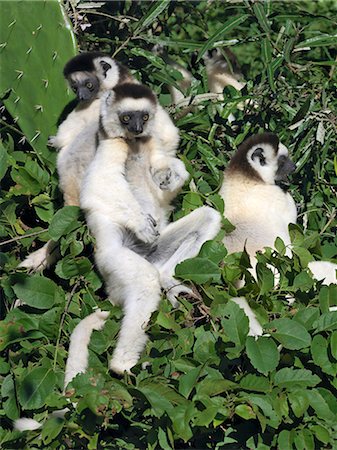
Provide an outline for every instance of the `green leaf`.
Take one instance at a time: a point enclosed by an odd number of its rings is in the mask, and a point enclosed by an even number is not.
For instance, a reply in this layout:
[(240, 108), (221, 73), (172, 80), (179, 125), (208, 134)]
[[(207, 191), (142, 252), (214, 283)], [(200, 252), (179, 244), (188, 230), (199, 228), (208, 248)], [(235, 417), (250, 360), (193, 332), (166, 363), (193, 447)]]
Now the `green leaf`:
[(263, 295), (271, 291), (274, 287), (274, 277), (273, 273), (270, 268), (267, 267), (259, 263), (258, 263), (256, 267), (258, 282), (260, 289), (260, 294)]
[(290, 390), (295, 389), (306, 387), (313, 387), (317, 385), (321, 381), (319, 377), (311, 372), (310, 370), (304, 369), (283, 368), (276, 372), (274, 379), (276, 385), (281, 388), (285, 388)]
[(224, 392), (230, 391), (236, 388), (238, 386), (234, 382), (221, 378), (217, 378), (207, 377), (197, 383), (196, 387), (196, 391), (198, 396), (204, 396), (211, 397), (215, 395), (218, 395)]
[(227, 33), (245, 21), (249, 16), (247, 15), (241, 15), (241, 16), (234, 18), (232, 18), (225, 22), (225, 24), (210, 37), (205, 43), (200, 50), (198, 55), (197, 62), (199, 62), (205, 53), (211, 48), (213, 48), (214, 44), (219, 40), (223, 40), (224, 37), (226, 33)]
[(8, 157), (7, 152), (3, 145), (2, 144), (1, 140), (0, 142), (0, 181), (4, 176), (9, 166), (8, 163)]
[(239, 405), (238, 404), (235, 408), (235, 414), (236, 414), (246, 420), (256, 419), (256, 415), (252, 408), (249, 405), (243, 404)]
[(247, 354), (254, 368), (265, 375), (276, 368), (279, 362), (279, 353), (277, 347), (275, 343), (271, 338), (265, 337), (259, 337), (255, 340), (256, 339), (248, 335), (246, 342), (246, 348)]
[(183, 395), (186, 398), (188, 398), (190, 394), (195, 387), (198, 379), (200, 375), (202, 368), (202, 366), (190, 370), (189, 372), (183, 375), (179, 378), (179, 393)]
[(26, 162), (24, 167), (28, 174), (40, 184), (41, 188), (45, 188), (47, 185), (49, 181), (50, 177), (47, 171), (41, 168), (41, 166), (35, 161), (29, 158)]
[(286, 430), (282, 430), (278, 436), (278, 441), (277, 439), (278, 444), (278, 448), (284, 450), (293, 450), (293, 445), (294, 435), (295, 434), (290, 431)]
[(333, 357), (333, 358), (337, 360), (337, 331), (335, 331), (331, 334), (330, 339), (330, 344), (331, 354)]
[(77, 276), (84, 276), (88, 274), (92, 271), (92, 264), (88, 258), (82, 257), (74, 258), (71, 256), (67, 256), (58, 262), (55, 271), (57, 275), (61, 278), (66, 279), (70, 279)]
[(50, 417), (43, 425), (43, 427), (41, 433), (42, 440), (45, 445), (46, 445), (52, 442), (61, 432), (65, 423), (64, 419), (60, 417)]
[(138, 34), (142, 30), (148, 27), (169, 5), (170, 4), (170, 0), (159, 0), (155, 2), (154, 2), (152, 7), (150, 9), (147, 14), (145, 14), (139, 22), (138, 21), (137, 27), (134, 33), (135, 35)]
[(336, 376), (337, 372), (337, 363), (333, 365), (329, 359), (328, 352), (328, 341), (321, 335), (315, 335), (312, 341), (311, 348), (311, 352), (314, 363), (322, 369), (325, 373)]
[(328, 432), (327, 428), (326, 428), (321, 425), (312, 425), (310, 429), (315, 435), (315, 436), (319, 441), (325, 443), (323, 444), (328, 444), (331, 442), (329, 430)]
[(296, 350), (304, 348), (309, 346), (311, 342), (311, 338), (305, 327), (296, 321), (286, 318), (278, 319), (273, 321), (268, 324), (268, 328), (272, 336), (286, 348), (292, 350)]
[(49, 309), (57, 302), (59, 302), (64, 299), (64, 294), (61, 288), (60, 288), (51, 280), (40, 275), (34, 275), (29, 277), (26, 277), (18, 283), (13, 286), (13, 289), (18, 298), (30, 306), (40, 309)]
[(296, 290), (298, 289), (303, 292), (310, 290), (310, 288), (314, 285), (314, 281), (310, 275), (306, 272), (300, 272), (302, 273), (297, 274), (294, 280), (293, 286)]
[(234, 342), (237, 346), (242, 347), (245, 345), (246, 339), (249, 329), (249, 322), (248, 318), (245, 313), (235, 302), (229, 301), (223, 310), (224, 317), (221, 321), (222, 326), (224, 331), (230, 340), (230, 341)]
[[(266, 392), (270, 391), (271, 387), (270, 383), (268, 378), (249, 373), (241, 379), (240, 383), (240, 387), (245, 390), (251, 391), (262, 392)], [(247, 340), (249, 339), (248, 337)]]
[(336, 46), (337, 42), (337, 35), (328, 35), (320, 34), (322, 35), (312, 37), (301, 42), (296, 45), (296, 48), (311, 47), (335, 46)]
[(47, 398), (56, 382), (56, 377), (54, 373), (51, 368), (40, 367), (31, 370), (24, 378), (21, 383), (18, 392), (18, 397), (21, 405), (23, 409), (36, 409), (40, 408), (45, 405), (46, 398)]
[(296, 417), (298, 418), (302, 417), (307, 410), (309, 406), (310, 402), (309, 401), (308, 392), (304, 390), (294, 390), (296, 391), (289, 392), (288, 396), (291, 407)]
[(206, 241), (208, 242), (204, 243), (199, 253), (199, 257), (204, 258), (206, 258), (210, 260), (216, 264), (219, 264), (227, 254), (227, 250), (222, 242), (210, 241)]
[(172, 422), (173, 428), (178, 437), (180, 437), (186, 443), (193, 435), (192, 428), (191, 430), (190, 424), (191, 420), (196, 414), (196, 412), (193, 403), (187, 403), (176, 406), (170, 415)]
[(197, 257), (196, 258), (188, 259), (177, 265), (175, 271), (175, 276), (182, 279), (187, 280), (193, 281), (199, 284), (206, 283), (207, 281), (211, 281), (220, 282), (221, 278), (221, 273), (220, 269), (217, 264), (205, 258)]
[(70, 232), (77, 223), (77, 221), (80, 212), (80, 208), (76, 206), (65, 206), (60, 210), (56, 213), (51, 222), (49, 228), (49, 233), (52, 239), (56, 241), (62, 236)]
[(255, 15), (258, 20), (259, 24), (264, 31), (268, 34), (270, 33), (270, 28), (267, 17), (266, 18), (264, 7), (262, 3), (254, 3), (253, 6), (253, 10)]
[(319, 319), (315, 322), (314, 327), (316, 328), (316, 332), (319, 332), (331, 330), (335, 330), (337, 327), (337, 311), (333, 311), (331, 312), (323, 313)]
[(318, 389), (314, 389), (310, 391), (310, 394), (309, 399), (310, 405), (315, 411), (318, 417), (327, 421), (334, 424), (336, 423), (336, 413), (332, 412), (326, 400), (323, 396), (319, 391)]

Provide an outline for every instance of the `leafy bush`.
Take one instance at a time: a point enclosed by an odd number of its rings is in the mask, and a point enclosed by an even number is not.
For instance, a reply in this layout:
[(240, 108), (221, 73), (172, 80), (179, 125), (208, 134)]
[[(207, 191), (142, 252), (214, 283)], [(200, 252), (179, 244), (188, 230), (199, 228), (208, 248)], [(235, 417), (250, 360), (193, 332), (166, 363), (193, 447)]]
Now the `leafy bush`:
[[(164, 106), (170, 104), (168, 85), (176, 86), (182, 75), (150, 50), (156, 42), (163, 45), (171, 58), (189, 68), (195, 78), (187, 95), (196, 96), (208, 91), (202, 54), (213, 46), (230, 47), (237, 56), (248, 84), (240, 93), (228, 86), (224, 91), (224, 102), (205, 101), (185, 116), (179, 108), (170, 107), (182, 136), (180, 152), (192, 179), (178, 199), (173, 220), (206, 203), (223, 211), (223, 204), (217, 193), (224, 169), (233, 151), (249, 135), (266, 129), (277, 133), (290, 150), (298, 168), (289, 188), (299, 207), (299, 225), (290, 227), (295, 256), (286, 258), (282, 242), (277, 242), (277, 251), (267, 250), (258, 256), (258, 280), (249, 278), (247, 254), (228, 255), (220, 241), (205, 244), (198, 258), (184, 262), (176, 270), (180, 278), (193, 281), (203, 300), (192, 302), (183, 299), (176, 310), (164, 299), (147, 329), (150, 339), (142, 358), (131, 374), (120, 378), (108, 372), (107, 366), (119, 328), (122, 311), (108, 302), (92, 258), (93, 243), (78, 207), (63, 207), (55, 172), (55, 155), (44, 147), (48, 135), (56, 131), (48, 110), (61, 112), (67, 94), (60, 73), (67, 56), (56, 62), (60, 74), (40, 115), (31, 115), (25, 109), (16, 122), (7, 91), (1, 94), (6, 107), (1, 118), (0, 176), (2, 192), (0, 210), (2, 318), (0, 333), (1, 412), (3, 427), (0, 433), (1, 448), (107, 449), (204, 448), (296, 449), (335, 448), (337, 444), (337, 312), (330, 312), (328, 307), (337, 304), (337, 286), (323, 286), (312, 279), (305, 268), (311, 259), (337, 259), (336, 216), (337, 159), (334, 152), (336, 131), (336, 35), (336, 3), (332, 1), (254, 2), (105, 2), (95, 5), (72, 2), (67, 9), (82, 49), (102, 49), (122, 60), (146, 83), (155, 90)], [(90, 367), (87, 373), (77, 376), (62, 395), (64, 370), (70, 334), (78, 322), (97, 306), (111, 312), (103, 331), (94, 333), (90, 343)], [(16, 266), (24, 257), (51, 237), (59, 241), (61, 257), (55, 268), (32, 276)], [(228, 299), (235, 295), (245, 295), (264, 327), (266, 335), (255, 340), (248, 336), (248, 320), (241, 309)], [(23, 415), (45, 422), (43, 429), (23, 434), (12, 430), (12, 421)], [(24, 126), (49, 124), (38, 147)], [(276, 290), (268, 262), (277, 267), (282, 277)], [(48, 414), (66, 406), (70, 409), (64, 420)], [(246, 286), (237, 292), (234, 281), (246, 274)], [(1, 45), (1, 67), (11, 67)], [(55, 34), (59, 21), (45, 25)], [(38, 3), (39, 7), (54, 8), (55, 2)], [(251, 99), (241, 111), (235, 106), (246, 99)], [(296, 299), (291, 307), (285, 299), (288, 294)], [(233, 112), (236, 121), (230, 125), (226, 119)], [(16, 48), (20, 53), (25, 46), (19, 40)], [(17, 298), (26, 304), (14, 309)]]

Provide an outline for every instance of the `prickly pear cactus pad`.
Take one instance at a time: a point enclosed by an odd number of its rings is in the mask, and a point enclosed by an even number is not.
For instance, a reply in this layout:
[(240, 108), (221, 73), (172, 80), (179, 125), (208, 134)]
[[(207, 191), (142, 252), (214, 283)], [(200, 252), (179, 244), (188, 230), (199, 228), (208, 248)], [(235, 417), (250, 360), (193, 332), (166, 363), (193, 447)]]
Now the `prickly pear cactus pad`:
[(66, 82), (63, 80), (62, 71), (65, 62), (76, 54), (76, 44), (69, 20), (64, 13), (61, 2), (55, 0), (45, 1), (24, 1), (2, 1), (0, 6), (1, 10), (0, 43), (0, 94), (7, 109), (19, 126), (21, 130), (41, 159), (47, 162), (54, 161), (55, 154), (46, 147), (48, 136), (55, 133), (57, 120), (65, 105), (70, 101), (72, 96), (67, 90)]

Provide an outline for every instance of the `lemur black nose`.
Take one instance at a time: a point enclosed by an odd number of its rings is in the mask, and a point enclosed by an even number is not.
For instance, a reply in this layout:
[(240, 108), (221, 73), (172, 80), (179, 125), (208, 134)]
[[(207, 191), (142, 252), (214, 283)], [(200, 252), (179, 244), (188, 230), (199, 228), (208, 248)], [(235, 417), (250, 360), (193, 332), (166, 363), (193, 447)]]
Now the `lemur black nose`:
[(130, 130), (133, 134), (138, 135), (142, 133), (143, 131), (143, 126), (142, 128), (139, 124), (139, 126), (130, 127)]

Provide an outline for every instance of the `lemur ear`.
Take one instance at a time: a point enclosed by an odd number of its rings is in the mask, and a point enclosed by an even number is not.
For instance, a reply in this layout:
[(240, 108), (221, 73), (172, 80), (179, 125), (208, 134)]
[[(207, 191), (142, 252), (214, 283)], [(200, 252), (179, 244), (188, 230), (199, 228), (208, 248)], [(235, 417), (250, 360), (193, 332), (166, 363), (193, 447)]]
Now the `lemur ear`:
[(100, 64), (101, 66), (104, 74), (105, 76), (107, 72), (110, 68), (111, 70), (111, 65), (105, 61), (101, 59)]
[(259, 147), (255, 149), (251, 156), (251, 158), (254, 162), (255, 158), (258, 158), (261, 166), (267, 165), (266, 164), (266, 160), (264, 155), (264, 151), (263, 148)]

